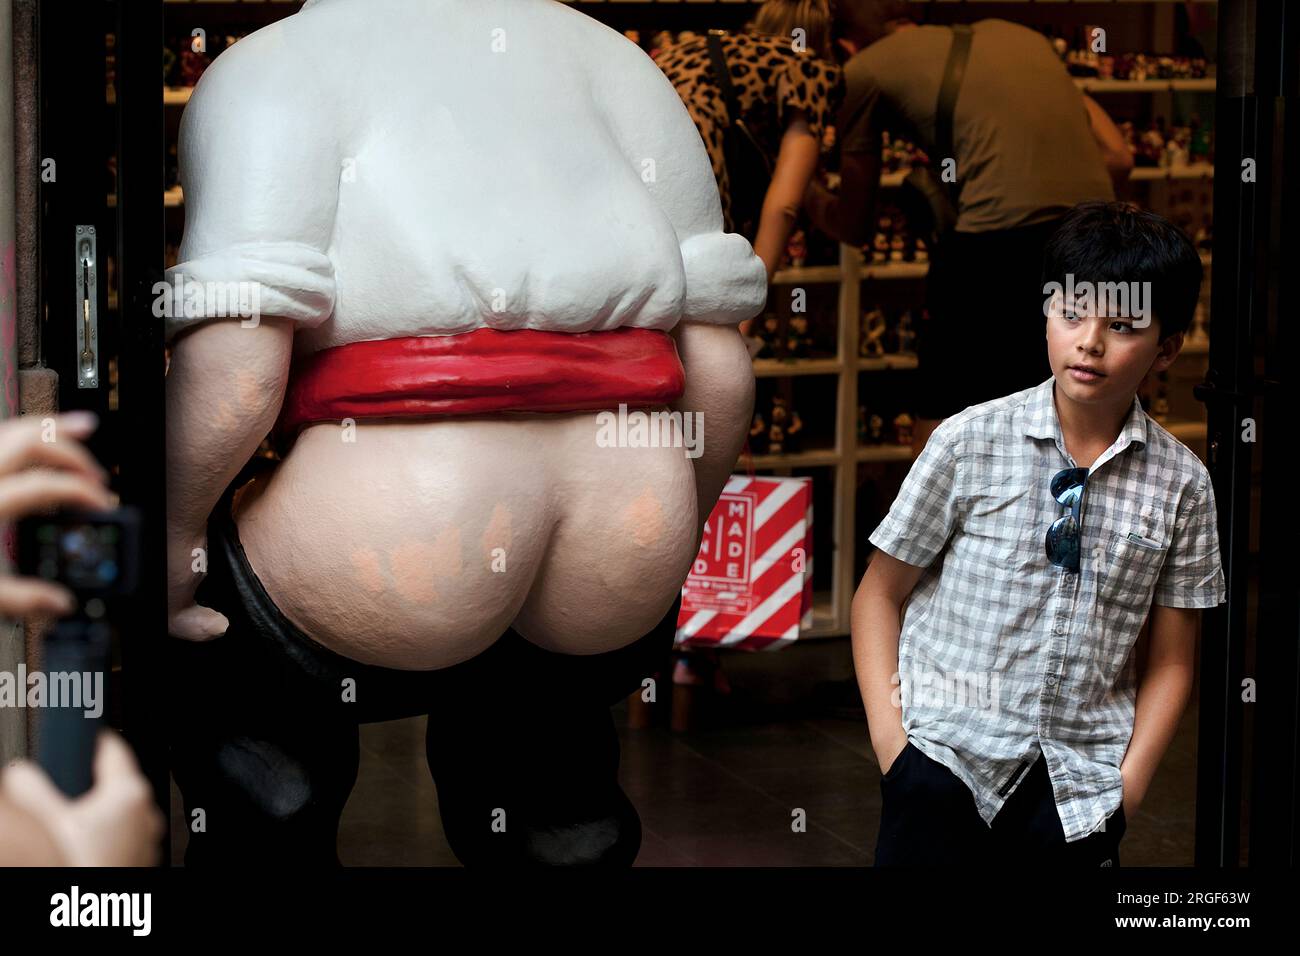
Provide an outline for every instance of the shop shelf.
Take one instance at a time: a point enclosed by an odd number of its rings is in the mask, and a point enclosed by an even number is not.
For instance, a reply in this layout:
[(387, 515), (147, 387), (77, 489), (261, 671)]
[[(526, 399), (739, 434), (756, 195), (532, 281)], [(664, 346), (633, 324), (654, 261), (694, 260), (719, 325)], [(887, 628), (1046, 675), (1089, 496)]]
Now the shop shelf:
[(884, 280), (892, 280), (915, 279), (923, 278), (928, 272), (929, 264), (912, 262), (863, 265), (860, 272), (860, 277)]
[[(181, 185), (176, 186), (164, 191), (164, 207), (179, 207), (183, 205), (183, 191)], [(108, 208), (115, 208), (117, 199), (116, 193), (108, 193), (106, 201)]]
[[(1135, 181), (1177, 179), (1206, 179), (1213, 178), (1214, 166), (1206, 162), (1174, 167), (1135, 167), (1128, 178)], [(895, 172), (882, 174), (880, 180), (880, 188), (899, 188), (911, 169), (902, 169)]]
[(754, 373), (757, 378), (826, 374), (838, 374), (844, 367), (838, 358), (818, 358), (816, 359), (755, 359), (753, 363)]
[(171, 106), (184, 105), (188, 103), (192, 94), (194, 88), (187, 86), (185, 87), (164, 87), (163, 96), (164, 105)]
[(857, 367), (859, 371), (909, 370), (918, 368), (918, 359), (914, 353), (897, 353), (876, 357), (862, 357), (857, 360)]
[(855, 457), (858, 462), (902, 462), (911, 461), (913, 456), (911, 446), (892, 444), (883, 444), (879, 445), (861, 445), (856, 450)]
[(793, 285), (819, 283), (839, 283), (842, 277), (841, 267), (837, 265), (823, 265), (779, 270), (773, 275), (772, 284), (777, 285)]
[(1173, 79), (1121, 80), (1093, 78), (1075, 78), (1075, 84), (1081, 91), (1092, 93), (1145, 93), (1168, 92), (1212, 92), (1217, 88), (1214, 76), (1200, 79)]
[(800, 633), (800, 640), (837, 636), (842, 633), (842, 629), (838, 628), (833, 593), (828, 591), (818, 591), (813, 594), (813, 620), (811, 626)]
[(751, 467), (755, 471), (824, 466), (832, 466), (840, 463), (841, 455), (834, 449), (815, 449), (794, 453), (775, 455), (755, 455), (749, 460), (742, 456), (738, 461), (734, 472), (738, 474), (747, 473)]
[(1206, 163), (1198, 163), (1181, 166), (1169, 167), (1136, 167), (1131, 172), (1129, 178), (1134, 181), (1153, 180), (1210, 179), (1214, 177), (1214, 168), (1212, 164)]

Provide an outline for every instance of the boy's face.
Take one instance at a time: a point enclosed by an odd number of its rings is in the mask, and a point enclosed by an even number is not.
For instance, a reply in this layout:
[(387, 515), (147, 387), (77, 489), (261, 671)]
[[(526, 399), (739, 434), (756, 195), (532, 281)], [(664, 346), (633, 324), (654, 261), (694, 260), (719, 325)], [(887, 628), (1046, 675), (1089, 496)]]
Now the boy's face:
[(1059, 296), (1050, 307), (1046, 325), (1049, 362), (1058, 387), (1070, 399), (1078, 403), (1122, 407), (1129, 404), (1145, 376), (1152, 371), (1163, 371), (1175, 360), (1184, 336), (1179, 333), (1161, 340), (1158, 320), (1153, 318), (1144, 324), (1140, 319), (1098, 313), (1096, 309), (1076, 310), (1073, 314), (1062, 307)]

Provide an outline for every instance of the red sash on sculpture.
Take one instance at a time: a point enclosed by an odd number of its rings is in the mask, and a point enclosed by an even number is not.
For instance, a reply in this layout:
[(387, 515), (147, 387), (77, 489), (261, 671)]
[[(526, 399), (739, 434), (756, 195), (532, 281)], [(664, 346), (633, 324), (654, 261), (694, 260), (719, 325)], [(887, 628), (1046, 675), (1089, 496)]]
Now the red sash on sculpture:
[(665, 405), (682, 396), (686, 378), (672, 337), (664, 331), (625, 327), (607, 331), (576, 333), (534, 330), (503, 331), (484, 328), (461, 334), (408, 337), (350, 343), (316, 352), (295, 363), (275, 433), (281, 443), (288, 444), (302, 427), (314, 422), (411, 416), (422, 417), (492, 413), (505, 411), (556, 412)]

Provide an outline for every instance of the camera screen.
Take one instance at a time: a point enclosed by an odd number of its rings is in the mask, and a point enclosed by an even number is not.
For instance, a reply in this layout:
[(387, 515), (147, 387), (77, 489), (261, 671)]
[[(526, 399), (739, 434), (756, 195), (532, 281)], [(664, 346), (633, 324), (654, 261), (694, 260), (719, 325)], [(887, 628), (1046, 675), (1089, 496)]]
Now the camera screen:
[(37, 571), (43, 577), (50, 580), (60, 580), (73, 590), (101, 590), (111, 588), (117, 581), (120, 572), (119, 561), (120, 529), (114, 524), (79, 523), (69, 525), (47, 524), (40, 527), (37, 532), (38, 554)]

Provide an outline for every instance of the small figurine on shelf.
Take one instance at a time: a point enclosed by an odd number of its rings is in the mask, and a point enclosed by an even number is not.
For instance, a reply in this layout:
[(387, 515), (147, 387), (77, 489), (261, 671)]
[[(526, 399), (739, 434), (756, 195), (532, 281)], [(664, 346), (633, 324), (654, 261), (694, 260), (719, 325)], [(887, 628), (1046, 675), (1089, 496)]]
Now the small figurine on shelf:
[(889, 258), (890, 262), (902, 262), (904, 258), (906, 245), (904, 237), (901, 233), (895, 233), (890, 241), (890, 249)]
[(1195, 231), (1194, 242), (1198, 250), (1204, 252), (1210, 252), (1212, 248), (1212, 231), (1210, 219), (1207, 215), (1203, 220), (1202, 225)]
[(794, 231), (788, 242), (786, 251), (794, 268), (803, 268), (807, 257), (807, 245), (805, 233), (802, 229)]
[(1206, 327), (1206, 310), (1203, 302), (1199, 302), (1195, 308), (1193, 322), (1183, 346), (1184, 351), (1191, 352), (1206, 351), (1209, 346), (1209, 339)]
[(187, 47), (180, 52), (180, 69), (181, 81), (184, 86), (192, 87), (196, 85), (211, 61), (210, 57), (204, 52)]
[(1162, 160), (1162, 165), (1169, 168), (1184, 167), (1188, 162), (1188, 152), (1176, 137), (1171, 136), (1165, 144)]
[(901, 412), (893, 421), (895, 432), (895, 443), (899, 445), (908, 446), (912, 445), (914, 421), (912, 417), (906, 412)]
[(916, 334), (913, 325), (913, 320), (911, 310), (905, 310), (899, 317), (897, 334), (898, 340), (898, 353), (903, 354), (914, 354)]
[(179, 184), (178, 145), (174, 142), (168, 145), (164, 175), (164, 189), (168, 191)]
[(1190, 163), (1207, 163), (1211, 161), (1211, 155), (1210, 132), (1208, 126), (1203, 123), (1198, 114), (1193, 114), (1190, 121), (1190, 136), (1188, 150)]
[(871, 414), (868, 425), (868, 442), (873, 445), (878, 445), (882, 444), (884, 439), (883, 430), (883, 418), (878, 414)]
[(754, 413), (749, 434), (749, 441), (750, 453), (754, 455), (766, 454), (768, 448), (768, 433), (767, 426), (760, 411)]
[(895, 171), (897, 167), (893, 165), (894, 161), (894, 152), (892, 146), (891, 133), (887, 130), (881, 131), (881, 171), (885, 173), (890, 173)]
[(758, 358), (770, 359), (776, 357), (780, 340), (780, 324), (777, 315), (773, 313), (765, 313), (763, 317), (762, 326), (756, 330), (756, 336), (763, 345), (754, 356)]
[(928, 263), (928, 249), (924, 240), (918, 237), (915, 242), (914, 261), (918, 263)]
[(768, 449), (771, 454), (782, 454), (795, 451), (800, 440), (796, 437), (803, 427), (798, 412), (790, 408), (787, 401), (779, 396), (774, 396), (772, 401), (771, 416), (771, 423), (768, 429)]
[(889, 251), (889, 238), (884, 232), (878, 232), (875, 236), (872, 244), (871, 253), (871, 263), (877, 265), (884, 264), (888, 261)]
[(1168, 398), (1167, 387), (1162, 382), (1153, 401), (1152, 406), (1151, 415), (1157, 422), (1164, 423), (1168, 420), (1170, 411)]
[(808, 320), (806, 315), (800, 314), (795, 314), (790, 317), (786, 341), (786, 353), (788, 357), (797, 358), (806, 358), (811, 354), (813, 345), (812, 336), (808, 334)]
[(915, 153), (915, 149), (909, 141), (895, 139), (893, 165), (900, 170), (906, 170), (913, 164)]
[(1134, 159), (1135, 165), (1149, 167), (1159, 166), (1164, 153), (1165, 142), (1163, 133), (1160, 128), (1153, 127), (1146, 130), (1140, 134)]
[(887, 329), (886, 317), (880, 307), (876, 306), (864, 315), (859, 353), (863, 357), (880, 357), (884, 355), (883, 339)]
[(171, 75), (177, 61), (177, 57), (173, 50), (166, 46), (163, 47), (163, 69), (164, 85), (171, 84), (172, 80)]

